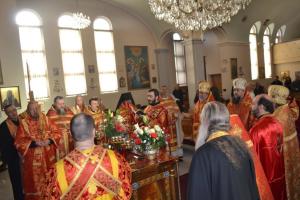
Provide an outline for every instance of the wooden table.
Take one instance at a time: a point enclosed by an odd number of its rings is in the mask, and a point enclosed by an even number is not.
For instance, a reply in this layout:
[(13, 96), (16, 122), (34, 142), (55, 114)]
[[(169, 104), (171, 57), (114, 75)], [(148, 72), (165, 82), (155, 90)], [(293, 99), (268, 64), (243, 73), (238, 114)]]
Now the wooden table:
[(133, 192), (132, 199), (135, 200), (179, 200), (180, 198), (179, 180), (178, 173), (178, 159), (170, 156), (169, 152), (162, 149), (156, 159), (150, 160), (146, 158), (140, 159), (134, 158), (133, 154), (129, 154), (126, 159), (130, 162), (132, 170), (132, 184)]

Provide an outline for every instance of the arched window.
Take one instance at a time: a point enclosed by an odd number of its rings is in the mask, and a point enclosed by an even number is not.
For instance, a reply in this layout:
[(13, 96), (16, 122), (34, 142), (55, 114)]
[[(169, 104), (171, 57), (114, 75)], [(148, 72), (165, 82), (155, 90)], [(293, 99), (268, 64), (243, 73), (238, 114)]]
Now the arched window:
[(26, 94), (29, 99), (29, 83), (28, 81), (30, 77), (30, 88), (34, 93), (35, 99), (48, 98), (49, 96), (49, 86), (47, 74), (47, 68), (45, 51), (43, 34), (41, 29), (42, 23), (41, 19), (34, 11), (24, 10), (17, 13), (16, 18), (16, 23), (19, 27), (19, 31), (20, 43), (22, 55), (22, 60), (25, 80)]
[(276, 44), (280, 43), (284, 40), (283, 39), (286, 28), (286, 26), (284, 25), (282, 26), (278, 29), (278, 30), (276, 34), (275, 43)]
[(259, 72), (258, 69), (258, 63), (257, 46), (257, 37), (258, 31), (256, 25), (253, 25), (250, 30), (249, 38), (250, 46), (250, 53), (251, 71), (251, 76), (252, 80), (257, 79), (258, 79)]
[(118, 82), (117, 77), (116, 66), (114, 46), (113, 31), (111, 23), (106, 17), (100, 17), (95, 20), (93, 24), (95, 40), (96, 53), (98, 70), (99, 76), (100, 92), (103, 93), (115, 92), (118, 91)]
[(187, 84), (187, 75), (185, 61), (185, 55), (184, 46), (182, 43), (183, 40), (179, 33), (173, 33), (173, 37), (174, 55), (175, 64), (176, 76), (176, 82), (181, 86), (186, 86)]
[(267, 27), (264, 32), (263, 39), (263, 44), (264, 60), (265, 77), (266, 78), (271, 78), (272, 76), (271, 58), (270, 44), (270, 40), (271, 32), (269, 27)]
[(66, 94), (69, 96), (81, 94), (86, 94), (87, 90), (85, 72), (84, 62), (83, 55), (82, 43), (80, 30), (73, 28), (74, 21), (72, 15), (62, 15), (58, 20), (59, 31), (60, 41), (62, 56), (62, 60), (64, 75)]

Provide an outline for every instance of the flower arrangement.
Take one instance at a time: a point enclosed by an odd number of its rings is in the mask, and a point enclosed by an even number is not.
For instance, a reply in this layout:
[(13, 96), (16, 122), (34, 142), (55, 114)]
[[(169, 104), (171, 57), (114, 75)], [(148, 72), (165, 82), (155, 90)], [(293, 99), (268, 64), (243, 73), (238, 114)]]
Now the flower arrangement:
[(106, 137), (109, 138), (120, 136), (126, 133), (126, 128), (124, 124), (124, 120), (123, 118), (117, 111), (115, 115), (114, 114), (114, 113), (109, 110), (108, 111), (105, 115), (104, 123), (100, 126), (102, 126), (103, 133), (104, 132)]
[(149, 151), (157, 149), (166, 145), (165, 139), (165, 135), (164, 131), (159, 127), (161, 126), (156, 125), (152, 128), (148, 126), (146, 126), (140, 127), (137, 123), (136, 125), (135, 123), (134, 128), (135, 129), (131, 136), (139, 150), (145, 152), (145, 151)]

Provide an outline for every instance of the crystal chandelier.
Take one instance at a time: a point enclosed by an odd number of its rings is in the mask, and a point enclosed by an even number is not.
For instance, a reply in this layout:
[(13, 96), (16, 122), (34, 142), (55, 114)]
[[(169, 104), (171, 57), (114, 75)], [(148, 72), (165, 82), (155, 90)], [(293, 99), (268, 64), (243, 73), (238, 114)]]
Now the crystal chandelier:
[(90, 16), (84, 15), (84, 14), (80, 12), (75, 12), (77, 13), (73, 13), (73, 17), (74, 23), (73, 27), (76, 29), (84, 29), (88, 27), (91, 23), (91, 21), (89, 17)]
[(240, 9), (245, 9), (249, 4), (252, 0), (149, 0), (150, 9), (157, 19), (166, 21), (167, 23), (174, 24), (177, 29), (189, 31), (190, 30), (203, 30), (210, 29), (215, 27), (220, 26), (224, 23), (229, 22), (232, 16), (236, 15)]

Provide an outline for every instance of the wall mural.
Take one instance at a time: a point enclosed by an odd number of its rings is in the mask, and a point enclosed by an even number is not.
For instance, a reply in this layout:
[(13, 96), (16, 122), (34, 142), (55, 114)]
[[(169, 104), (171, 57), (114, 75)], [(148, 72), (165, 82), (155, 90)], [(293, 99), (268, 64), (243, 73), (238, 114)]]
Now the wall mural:
[(124, 49), (125, 55), (126, 69), (128, 86), (128, 90), (141, 89), (143, 89), (150, 88), (150, 84), (149, 65), (148, 54), (148, 50), (147, 46), (125, 46)]

